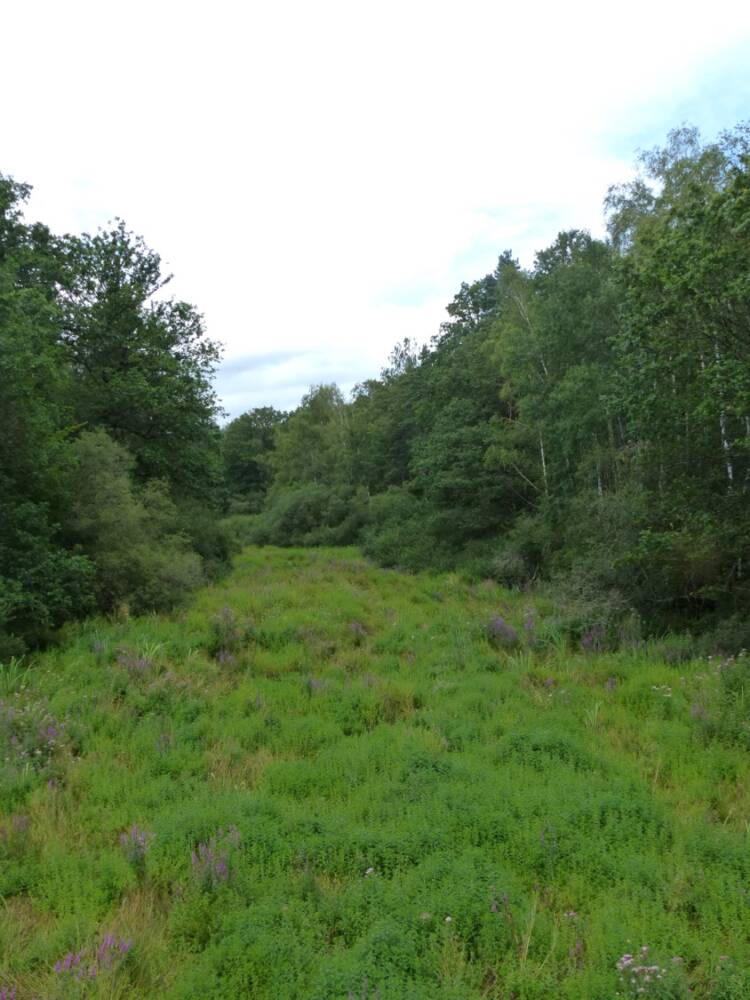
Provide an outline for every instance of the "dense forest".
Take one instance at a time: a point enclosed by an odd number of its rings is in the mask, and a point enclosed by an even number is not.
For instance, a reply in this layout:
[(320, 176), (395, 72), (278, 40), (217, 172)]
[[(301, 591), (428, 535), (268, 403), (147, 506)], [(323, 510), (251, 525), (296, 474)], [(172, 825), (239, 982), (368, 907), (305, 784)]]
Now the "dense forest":
[(516, 587), (553, 588), (573, 637), (599, 649), (645, 632), (692, 629), (729, 648), (750, 642), (750, 126), (745, 123), (706, 144), (692, 127), (673, 131), (664, 146), (641, 155), (636, 180), (610, 189), (606, 198), (607, 239), (578, 230), (565, 231), (526, 268), (504, 251), (493, 273), (461, 287), (448, 308), (449, 319), (427, 347), (399, 344), (380, 377), (357, 385), (348, 401), (335, 385), (314, 386), (292, 414), (265, 407), (244, 414), (221, 429), (211, 380), (220, 355), (191, 305), (166, 299), (159, 258), (120, 223), (96, 236), (55, 237), (45, 226), (24, 224), (21, 212), (29, 188), (0, 177), (0, 656), (48, 641), (64, 621), (93, 612), (166, 607), (227, 563), (234, 539), (277, 545), (360, 544), (366, 555), (385, 567), (450, 570)]

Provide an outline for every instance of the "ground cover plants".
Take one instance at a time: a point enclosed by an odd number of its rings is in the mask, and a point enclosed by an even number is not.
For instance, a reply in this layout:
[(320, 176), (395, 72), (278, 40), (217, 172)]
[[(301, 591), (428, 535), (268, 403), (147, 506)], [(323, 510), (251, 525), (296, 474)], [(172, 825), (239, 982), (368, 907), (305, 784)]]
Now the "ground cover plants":
[(434, 1000), (649, 997), (737, 1000), (750, 996), (750, 777), (747, 693), (750, 668), (744, 655), (695, 659), (676, 641), (625, 644), (618, 652), (602, 651), (595, 635), (569, 639), (544, 599), (451, 575), (413, 575), (373, 567), (354, 549), (250, 549), (246, 549), (229, 578), (200, 592), (188, 610), (168, 616), (120, 617), (72, 626), (60, 646), (30, 660), (6, 662), (0, 674), (0, 995), (14, 1000), (135, 997), (348, 1000)]

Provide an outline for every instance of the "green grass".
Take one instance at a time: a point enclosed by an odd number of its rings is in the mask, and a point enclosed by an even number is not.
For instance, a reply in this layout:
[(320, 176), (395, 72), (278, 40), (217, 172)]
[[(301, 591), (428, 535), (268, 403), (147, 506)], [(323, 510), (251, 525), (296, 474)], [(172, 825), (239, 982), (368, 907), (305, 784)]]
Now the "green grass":
[[(644, 649), (592, 655), (568, 649), (554, 629), (554, 608), (488, 584), (469, 586), (454, 576), (408, 576), (372, 568), (353, 550), (249, 550), (223, 584), (203, 591), (183, 615), (86, 624), (27, 669), (10, 664), (0, 677), (0, 736), (4, 760), (0, 793), (0, 988), (16, 987), (17, 998), (124, 997), (385, 1000), (686, 997), (740, 1000), (750, 995), (750, 772), (742, 684), (732, 686), (731, 727), (720, 670), (709, 660), (667, 665)], [(666, 974), (621, 982), (617, 960), (644, 947)], [(523, 636), (517, 649), (499, 649), (486, 640), (488, 621), (500, 614)], [(53, 970), (56, 962), (81, 951), (86, 979)], [(128, 953), (94, 957), (106, 934), (133, 944)], [(145, 852), (119, 842), (134, 825), (147, 836)], [(536, 642), (526, 642), (523, 621), (532, 615)]]

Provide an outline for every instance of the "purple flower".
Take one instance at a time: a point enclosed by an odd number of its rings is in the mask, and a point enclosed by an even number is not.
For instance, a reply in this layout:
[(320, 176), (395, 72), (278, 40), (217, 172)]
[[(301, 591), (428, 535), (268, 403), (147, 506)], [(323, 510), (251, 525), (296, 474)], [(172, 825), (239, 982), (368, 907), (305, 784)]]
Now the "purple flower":
[(497, 647), (509, 649), (514, 648), (518, 645), (519, 641), (518, 635), (515, 629), (501, 617), (497, 616), (490, 620), (486, 628), (486, 635), (489, 642), (493, 645)]
[(114, 968), (132, 948), (132, 941), (117, 938), (112, 934), (106, 934), (92, 956), (90, 948), (83, 949), (77, 953), (70, 952), (62, 959), (55, 963), (54, 971), (59, 974), (69, 974), (78, 981), (86, 979), (95, 979), (102, 971)]
[(367, 637), (368, 633), (366, 627), (360, 622), (356, 620), (350, 622), (348, 628), (354, 639), (355, 645), (359, 646)]
[(144, 865), (149, 843), (152, 835), (141, 829), (135, 823), (128, 831), (120, 834), (119, 840), (129, 862), (135, 867), (140, 868)]
[(581, 635), (580, 641), (582, 649), (586, 652), (600, 652), (604, 648), (605, 632), (603, 625), (598, 624), (593, 626)]
[(117, 664), (125, 669), (133, 676), (143, 675), (153, 667), (153, 662), (146, 657), (139, 655), (132, 650), (126, 648), (122, 648), (118, 651), (116, 660)]
[(231, 825), (226, 832), (222, 828), (207, 842), (201, 842), (191, 854), (192, 871), (194, 879), (205, 889), (212, 890), (229, 881), (231, 876), (229, 860), (231, 850), (238, 847), (241, 841), (241, 836), (236, 826)]

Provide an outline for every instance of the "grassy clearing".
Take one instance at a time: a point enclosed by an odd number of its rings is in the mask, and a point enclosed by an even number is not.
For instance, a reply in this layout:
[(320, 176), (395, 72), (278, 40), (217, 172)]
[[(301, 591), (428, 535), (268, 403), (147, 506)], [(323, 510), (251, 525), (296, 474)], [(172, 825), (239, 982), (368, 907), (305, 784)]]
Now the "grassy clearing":
[[(0, 803), (0, 989), (16, 988), (17, 998), (124, 997), (403, 1000), (519, 998), (697, 997), (736, 1000), (750, 996), (750, 789), (742, 665), (699, 661), (668, 664), (643, 649), (606, 655), (569, 651), (554, 629), (553, 609), (488, 584), (469, 586), (452, 576), (408, 576), (372, 568), (353, 550), (250, 550), (225, 584), (205, 590), (183, 616), (88, 624), (27, 671), (14, 665), (0, 676), (0, 735), (4, 757)], [(498, 615), (514, 627), (521, 641), (491, 625)]]

